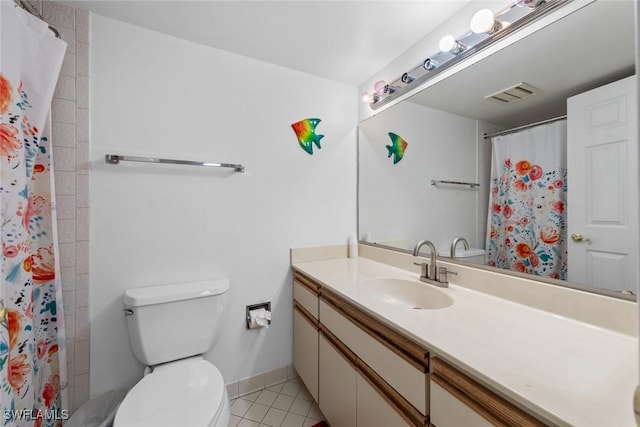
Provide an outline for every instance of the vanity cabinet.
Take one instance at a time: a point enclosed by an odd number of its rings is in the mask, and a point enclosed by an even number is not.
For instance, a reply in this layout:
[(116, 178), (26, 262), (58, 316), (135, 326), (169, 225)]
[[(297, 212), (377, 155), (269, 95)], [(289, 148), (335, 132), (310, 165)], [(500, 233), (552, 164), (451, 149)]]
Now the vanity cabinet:
[[(323, 413), (332, 427), (428, 426), (429, 404), (429, 351), (362, 311), (345, 299), (296, 271), (294, 278), (294, 366), (307, 387), (317, 389), (314, 397)], [(317, 358), (310, 354), (313, 350), (312, 342), (316, 342)], [(309, 306), (318, 308), (315, 318)], [(309, 298), (309, 291), (315, 298)]]
[(434, 427), (457, 427), (461, 426), (474, 427), (482, 427), (495, 425), (532, 427), (546, 425), (483, 386), (474, 380), (437, 357), (432, 357), (431, 362), (431, 422)]
[(387, 427), (391, 426), (482, 427), (494, 425), (541, 426), (546, 425), (438, 357), (431, 357), (427, 349), (383, 323), (331, 289), (296, 271), (293, 283), (294, 308), (293, 321), (293, 356), (295, 368), (332, 427)]

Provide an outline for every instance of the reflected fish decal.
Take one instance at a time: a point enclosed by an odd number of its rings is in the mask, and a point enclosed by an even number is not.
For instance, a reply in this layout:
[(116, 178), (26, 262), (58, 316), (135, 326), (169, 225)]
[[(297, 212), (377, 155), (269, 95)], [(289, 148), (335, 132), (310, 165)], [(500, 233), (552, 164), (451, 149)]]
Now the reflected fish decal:
[(295, 123), (291, 125), (297, 136), (301, 148), (309, 154), (313, 156), (313, 144), (315, 143), (318, 149), (321, 149), (320, 141), (325, 135), (319, 135), (315, 133), (316, 126), (322, 121), (317, 118), (307, 118)]
[(388, 157), (394, 156), (393, 161), (394, 164), (398, 163), (403, 157), (408, 144), (405, 140), (395, 133), (389, 132), (388, 134), (392, 142), (392, 145), (386, 145), (388, 152)]

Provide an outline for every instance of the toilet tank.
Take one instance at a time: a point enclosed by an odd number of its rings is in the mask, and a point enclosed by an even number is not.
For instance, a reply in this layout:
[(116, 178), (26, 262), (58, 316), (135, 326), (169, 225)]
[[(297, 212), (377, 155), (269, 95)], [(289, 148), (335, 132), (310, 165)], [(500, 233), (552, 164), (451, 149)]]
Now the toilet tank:
[(125, 291), (123, 298), (127, 314), (126, 318), (130, 341), (135, 357), (147, 367), (205, 353), (211, 348), (218, 337), (222, 326), (222, 318), (225, 301), (225, 293), (229, 288), (230, 284), (227, 278), (213, 280), (134, 288)]
[[(463, 261), (479, 264), (485, 264), (485, 250), (477, 248), (471, 248), (466, 250), (461, 248), (456, 248), (456, 259)], [(450, 258), (450, 249), (438, 251), (438, 256)]]

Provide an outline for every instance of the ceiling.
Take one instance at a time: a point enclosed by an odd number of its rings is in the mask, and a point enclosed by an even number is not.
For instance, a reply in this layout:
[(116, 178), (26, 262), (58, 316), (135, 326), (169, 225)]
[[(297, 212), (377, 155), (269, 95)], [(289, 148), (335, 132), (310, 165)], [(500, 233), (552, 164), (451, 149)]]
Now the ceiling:
[(468, 3), (469, 0), (378, 1), (308, 1), (300, 0), (278, 1), (249, 1), (245, 0), (225, 1), (156, 1), (70, 0), (61, 2), (108, 17), (195, 42), (354, 86), (359, 85), (385, 66)]

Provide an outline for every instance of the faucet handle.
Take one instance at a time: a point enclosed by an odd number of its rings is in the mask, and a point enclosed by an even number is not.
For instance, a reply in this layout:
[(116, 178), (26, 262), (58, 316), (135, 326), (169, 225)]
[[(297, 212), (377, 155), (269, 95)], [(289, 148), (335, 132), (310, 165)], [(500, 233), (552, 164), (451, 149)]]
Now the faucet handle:
[(446, 267), (442, 266), (438, 268), (438, 282), (445, 284), (449, 283), (448, 282), (448, 275), (453, 274), (453, 275), (457, 275), (457, 273), (453, 271), (448, 271)]
[(428, 264), (426, 263), (422, 263), (414, 262), (413, 264), (421, 267), (421, 277), (424, 278), (428, 278)]

